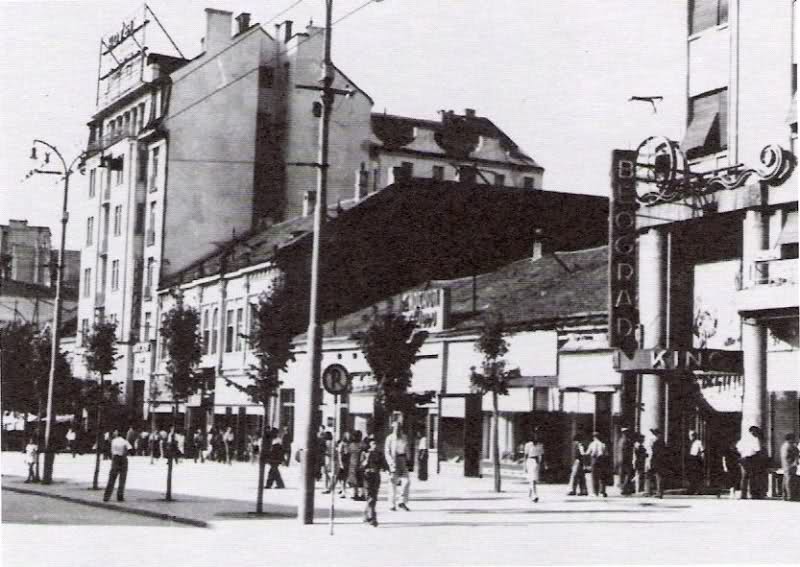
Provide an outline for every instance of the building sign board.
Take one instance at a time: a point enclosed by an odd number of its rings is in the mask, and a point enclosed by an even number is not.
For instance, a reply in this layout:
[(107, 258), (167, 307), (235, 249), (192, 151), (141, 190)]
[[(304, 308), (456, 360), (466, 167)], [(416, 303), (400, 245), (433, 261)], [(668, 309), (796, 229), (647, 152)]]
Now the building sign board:
[(638, 345), (636, 334), (638, 321), (636, 242), (637, 242), (636, 223), (636, 180), (635, 175), (636, 151), (614, 150), (612, 154), (612, 197), (609, 209), (609, 286), (608, 329), (609, 345), (622, 351), (626, 356), (630, 357)]
[(407, 293), (401, 297), (401, 309), (404, 319), (415, 321), (418, 328), (428, 331), (442, 331), (449, 326), (450, 295), (448, 288), (437, 288)]
[(730, 375), (743, 373), (743, 356), (742, 351), (711, 349), (674, 350), (660, 348), (636, 349), (630, 357), (617, 351), (614, 355), (614, 368), (621, 372), (628, 371), (655, 374), (679, 371)]

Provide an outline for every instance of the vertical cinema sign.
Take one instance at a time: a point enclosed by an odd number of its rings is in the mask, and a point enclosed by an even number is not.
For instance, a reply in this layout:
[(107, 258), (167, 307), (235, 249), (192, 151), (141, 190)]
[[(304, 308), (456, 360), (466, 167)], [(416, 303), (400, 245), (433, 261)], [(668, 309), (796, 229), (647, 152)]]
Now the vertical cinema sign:
[(638, 326), (636, 259), (636, 211), (637, 207), (636, 194), (635, 164), (637, 152), (628, 150), (614, 150), (612, 154), (612, 197), (609, 210), (609, 319), (608, 326), (609, 346), (621, 350), (630, 358), (637, 347), (636, 331)]

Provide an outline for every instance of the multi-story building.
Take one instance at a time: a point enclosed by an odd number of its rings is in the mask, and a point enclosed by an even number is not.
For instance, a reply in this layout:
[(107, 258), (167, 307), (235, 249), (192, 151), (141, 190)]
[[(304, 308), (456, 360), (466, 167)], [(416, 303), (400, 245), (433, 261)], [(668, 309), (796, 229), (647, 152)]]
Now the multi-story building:
[[(311, 26), (295, 34), (290, 20), (278, 25), (273, 36), (261, 25), (251, 25), (248, 13), (237, 16), (234, 31), (232, 13), (207, 8), (203, 52), (192, 60), (136, 50), (99, 77), (97, 114), (90, 120), (86, 183), (73, 200), (73, 217), (85, 225), (81, 280), (79, 331), (87, 332), (98, 316), (117, 321), (121, 357), (111, 379), (125, 384), (129, 401), (140, 400), (144, 377), (152, 371), (152, 345), (158, 326), (154, 296), (161, 280), (210, 255), (237, 235), (251, 234), (274, 223), (308, 214), (314, 207), (319, 116), (319, 73), (323, 50), (323, 29)], [(460, 176), (490, 178), (492, 183), (540, 188), (543, 170), (488, 119), (476, 117), (472, 111), (462, 118), (446, 112), (441, 123), (372, 115), (372, 99), (337, 68), (332, 86), (351, 94), (336, 101), (331, 122), (328, 206), (363, 197), (395, 179), (398, 174), (452, 179), (454, 166)], [(105, 39), (105, 51), (118, 49), (141, 28), (134, 21), (120, 33)]]
[[(637, 191), (645, 205), (637, 214), (638, 244), (639, 310), (644, 348), (677, 351), (674, 361), (695, 348), (694, 359), (717, 350), (732, 351), (744, 361), (737, 372), (701, 377), (677, 369), (673, 372), (643, 372), (639, 382), (642, 431), (655, 426), (666, 430), (670, 442), (680, 446), (687, 429), (698, 429), (713, 449), (725, 447), (755, 425), (762, 429), (769, 452), (774, 457), (785, 433), (800, 430), (800, 375), (798, 371), (797, 186), (796, 159), (797, 120), (796, 107), (796, 1), (759, 2), (754, 0), (689, 0), (687, 17), (687, 127), (681, 146), (687, 162), (664, 141), (652, 140), (641, 149), (653, 159), (656, 169), (640, 168), (642, 178), (660, 170), (660, 185), (640, 182)], [(699, 398), (692, 388), (698, 387), (703, 394)]]
[(0, 278), (48, 286), (51, 285), (50, 255), (51, 251), (51, 232), (48, 226), (29, 226), (28, 221), (11, 219), (8, 225), (0, 225)]

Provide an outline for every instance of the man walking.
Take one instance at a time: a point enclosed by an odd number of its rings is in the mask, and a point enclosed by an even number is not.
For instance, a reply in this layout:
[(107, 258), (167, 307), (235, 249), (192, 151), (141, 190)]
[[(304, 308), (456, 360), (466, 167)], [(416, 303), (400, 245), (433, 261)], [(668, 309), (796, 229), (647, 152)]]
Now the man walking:
[(740, 499), (747, 499), (749, 494), (750, 498), (757, 499), (761, 497), (759, 471), (759, 459), (761, 451), (761, 444), (760, 429), (755, 426), (751, 426), (748, 431), (737, 444), (737, 450), (740, 456), (741, 478), (741, 486)]
[(267, 462), (270, 466), (266, 483), (265, 488), (270, 489), (275, 484), (277, 489), (281, 489), (285, 488), (284, 482), (279, 470), (279, 466), (283, 463), (284, 457), (284, 452), (279, 433), (277, 429), (273, 428), (270, 436), (272, 441), (267, 454)]
[(633, 490), (633, 442), (630, 431), (627, 427), (622, 427), (620, 433), (620, 438), (618, 442), (617, 453), (617, 466), (619, 471), (620, 493), (625, 496), (632, 494)]
[(378, 449), (376, 440), (372, 437), (368, 437), (368, 449), (361, 456), (367, 495), (367, 501), (365, 509), (364, 522), (376, 527), (378, 526), (376, 507), (380, 485), (380, 479), (381, 472), (385, 465), (384, 457)]
[(655, 495), (659, 498), (663, 498), (663, 474), (666, 463), (666, 445), (663, 439), (661, 431), (657, 427), (650, 430), (652, 435), (648, 450), (648, 459), (646, 463), (647, 471), (647, 483), (648, 481), (647, 493), (648, 497), (654, 495), (653, 489), (655, 484)]
[(700, 490), (702, 486), (704, 467), (703, 468), (704, 450), (703, 443), (699, 440), (696, 432), (692, 430), (689, 434), (690, 445), (686, 463), (686, 472), (688, 479), (688, 494), (697, 494)]
[(783, 471), (783, 499), (789, 501), (797, 499), (799, 497), (796, 485), (798, 481), (797, 476), (797, 471), (800, 459), (800, 451), (798, 448), (796, 437), (792, 432), (785, 435), (785, 440), (781, 446), (780, 451), (781, 467)]
[(594, 430), (592, 440), (587, 449), (587, 454), (591, 463), (592, 490), (595, 496), (601, 495), (607, 498), (606, 487), (606, 459), (608, 452), (606, 444), (600, 440), (600, 433)]
[[(395, 511), (398, 507), (409, 512), (407, 504), (410, 490), (410, 479), (408, 471), (408, 439), (401, 429), (400, 419), (396, 418), (392, 425), (392, 432), (385, 440), (385, 457), (391, 477), (390, 496), (391, 505), (390, 510)], [(402, 499), (398, 505), (398, 485), (400, 489)]]
[(128, 452), (132, 450), (132, 445), (115, 430), (110, 450), (112, 461), (108, 479), (103, 499), (104, 502), (108, 502), (114, 489), (114, 486), (119, 476), (119, 484), (117, 490), (117, 501), (124, 502), (124, 491), (126, 482), (128, 466)]
[(570, 491), (568, 495), (573, 496), (577, 494), (583, 496), (587, 496), (587, 490), (585, 474), (585, 465), (584, 460), (586, 457), (586, 448), (580, 434), (576, 434), (573, 439), (572, 458), (573, 459), (570, 480)]

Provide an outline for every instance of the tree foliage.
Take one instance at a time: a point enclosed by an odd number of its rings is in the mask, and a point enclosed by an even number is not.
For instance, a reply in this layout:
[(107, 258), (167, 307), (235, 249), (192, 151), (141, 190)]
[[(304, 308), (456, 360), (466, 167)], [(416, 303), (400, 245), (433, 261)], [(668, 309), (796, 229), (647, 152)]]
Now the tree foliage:
[(87, 337), (86, 342), (86, 349), (84, 355), (87, 368), (90, 372), (95, 372), (103, 376), (110, 374), (116, 367), (117, 356), (116, 337), (116, 330), (117, 326), (115, 322), (107, 321), (102, 321), (94, 324), (92, 331)]
[(165, 314), (160, 329), (160, 335), (164, 341), (167, 358), (166, 366), (167, 370), (166, 385), (172, 394), (174, 400), (184, 400), (197, 391), (201, 385), (195, 372), (202, 356), (202, 340), (200, 332), (200, 314), (195, 308), (185, 306), (182, 301), (178, 301), (177, 305)]
[(508, 344), (504, 337), (506, 330), (502, 316), (495, 314), (490, 314), (486, 318), (480, 335), (475, 344), (475, 350), (484, 355), (481, 368), (482, 372), (478, 372), (474, 366), (471, 370), (470, 380), (473, 387), (482, 394), (490, 392), (502, 395), (508, 395), (508, 386), (511, 380), (520, 376), (519, 369), (507, 369), (507, 362), (502, 358), (508, 353)]
[(412, 374), (411, 367), (415, 361), (418, 353), (428, 336), (426, 331), (416, 330), (416, 323), (405, 319), (400, 313), (387, 312), (375, 318), (366, 332), (358, 336), (358, 343), (372, 371), (378, 387), (377, 398), (386, 410), (407, 412), (427, 395), (409, 394), (408, 390), (411, 386)]

